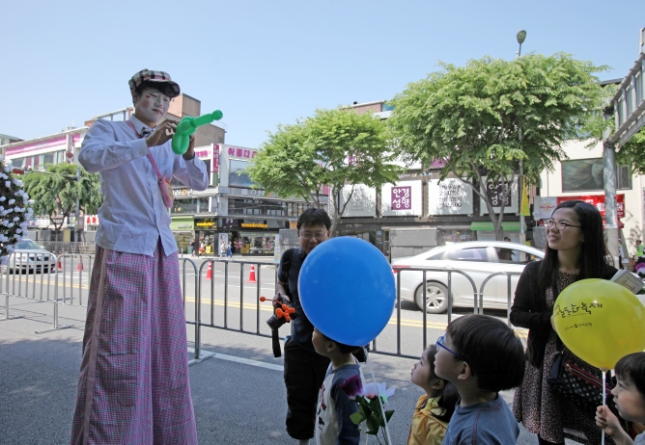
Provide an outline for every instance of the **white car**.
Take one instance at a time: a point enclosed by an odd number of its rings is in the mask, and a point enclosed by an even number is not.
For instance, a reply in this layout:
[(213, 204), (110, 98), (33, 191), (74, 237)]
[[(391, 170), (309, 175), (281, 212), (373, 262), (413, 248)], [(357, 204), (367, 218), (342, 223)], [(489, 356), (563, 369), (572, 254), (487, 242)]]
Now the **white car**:
[(6, 267), (13, 272), (50, 272), (57, 269), (57, 256), (46, 250), (30, 239), (22, 239), (14, 245), (14, 252), (8, 258), (6, 262)]
[[(420, 269), (435, 269), (465, 272), (473, 281), (476, 287), (475, 292), (469, 280), (459, 273), (451, 273), (452, 304), (456, 307), (474, 307), (474, 294), (480, 292), (482, 283), (492, 274), (501, 273), (511, 273), (511, 302), (514, 295), (518, 279), (526, 264), (537, 259), (543, 259), (544, 252), (526, 245), (500, 241), (472, 241), (437, 247), (415, 256), (392, 260), (392, 266), (400, 283), (401, 298), (415, 301), (419, 307), (430, 313), (444, 313), (448, 305), (448, 274), (437, 270), (426, 272), (426, 303), (423, 302), (423, 273)], [(504, 309), (508, 308), (508, 290), (507, 275), (500, 274), (489, 279), (483, 290), (483, 307)]]

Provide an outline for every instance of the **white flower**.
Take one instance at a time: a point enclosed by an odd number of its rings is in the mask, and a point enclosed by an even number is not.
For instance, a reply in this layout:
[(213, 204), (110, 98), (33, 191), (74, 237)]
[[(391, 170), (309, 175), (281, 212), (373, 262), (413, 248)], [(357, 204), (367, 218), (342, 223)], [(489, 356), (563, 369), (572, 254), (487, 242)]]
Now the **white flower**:
[(388, 397), (392, 396), (395, 392), (395, 387), (386, 388), (386, 383), (384, 382), (377, 383), (373, 382), (369, 382), (364, 386), (363, 391), (363, 395), (371, 399), (378, 394), (386, 401)]
[(12, 171), (12, 166), (10, 165), (5, 165), (4, 170), (4, 171), (8, 173)]
[(5, 186), (8, 188), (12, 187), (11, 186), (11, 182), (9, 181), (5, 181)]
[(8, 228), (12, 228), (14, 225), (14, 223), (12, 222), (8, 224), (7, 225)]
[(15, 185), (19, 186), (23, 186), (23, 182), (19, 179), (15, 178), (12, 181)]
[(18, 222), (20, 219), (21, 218), (17, 216), (13, 218), (13, 220), (14, 222)]
[(0, 202), (2, 202), (6, 200), (6, 197), (4, 196), (0, 196)]
[(9, 200), (8, 203), (9, 205), (13, 205), (15, 202), (15, 198), (14, 200), (13, 198)]
[(7, 252), (12, 253), (14, 252), (14, 247), (11, 245), (10, 245), (6, 246), (6, 248)]

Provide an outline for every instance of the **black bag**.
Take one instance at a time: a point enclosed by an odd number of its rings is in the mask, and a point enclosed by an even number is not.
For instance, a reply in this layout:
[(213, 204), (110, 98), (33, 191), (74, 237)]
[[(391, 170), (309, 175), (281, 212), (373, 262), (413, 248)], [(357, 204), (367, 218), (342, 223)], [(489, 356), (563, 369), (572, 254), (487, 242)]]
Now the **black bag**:
[[(567, 358), (563, 351), (559, 351), (556, 359), (551, 369), (547, 382), (554, 391), (573, 404), (581, 408), (585, 411), (595, 412), (597, 406), (603, 405), (602, 390), (602, 382), (601, 378), (581, 368), (571, 360)], [(606, 394), (606, 404), (611, 408), (613, 404), (613, 397), (611, 393), (612, 386), (608, 382), (605, 388)]]

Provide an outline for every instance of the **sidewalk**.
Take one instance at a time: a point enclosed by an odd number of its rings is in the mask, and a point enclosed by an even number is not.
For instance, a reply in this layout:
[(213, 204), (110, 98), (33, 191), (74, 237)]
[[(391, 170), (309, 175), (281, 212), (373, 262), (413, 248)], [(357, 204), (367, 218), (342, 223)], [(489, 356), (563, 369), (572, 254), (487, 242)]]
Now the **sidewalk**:
[[(72, 324), (74, 328), (41, 334), (33, 332), (51, 328), (52, 303), (11, 298), (10, 316), (22, 315), (26, 318), (0, 322), (0, 444), (23, 445), (68, 444), (75, 398), (85, 314), (85, 308), (65, 305), (60, 308), (60, 326)], [(216, 329), (202, 328), (202, 349), (217, 353), (216, 357), (205, 360), (190, 367), (191, 386), (200, 444), (228, 445), (271, 444), (296, 444), (283, 430), (286, 407), (281, 368), (283, 359), (275, 359), (271, 352), (270, 339)], [(422, 391), (409, 382), (409, 372), (414, 360), (372, 354), (371, 361), (378, 380), (384, 380), (398, 391), (389, 399), (390, 407), (396, 411), (388, 427), (394, 444), (405, 444), (415, 403)], [(522, 430), (518, 444), (537, 444), (536, 437)], [(512, 400), (512, 391), (502, 394), (509, 404)], [(187, 327), (188, 336), (192, 339), (192, 327)], [(370, 370), (365, 367), (366, 377)]]

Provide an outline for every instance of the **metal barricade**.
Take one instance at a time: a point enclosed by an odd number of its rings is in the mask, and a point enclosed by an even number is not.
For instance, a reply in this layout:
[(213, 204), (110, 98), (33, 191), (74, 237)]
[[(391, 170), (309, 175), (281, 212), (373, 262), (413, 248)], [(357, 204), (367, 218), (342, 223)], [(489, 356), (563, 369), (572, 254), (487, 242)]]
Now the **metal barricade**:
[(483, 304), (484, 289), (487, 283), (493, 278), (497, 276), (505, 276), (507, 283), (507, 322), (509, 326), (511, 326), (510, 315), (512, 304), (513, 297), (512, 292), (512, 275), (519, 276), (522, 274), (518, 272), (498, 272), (490, 275), (485, 278), (482, 283), (479, 290), (480, 302), (479, 306), (482, 308), (479, 313), (483, 313)]
[[(277, 264), (270, 262), (206, 258), (200, 265), (193, 259), (180, 257), (180, 275), (183, 303), (186, 314), (186, 323), (194, 327), (194, 348), (191, 352), (191, 365), (214, 355), (202, 350), (202, 328), (216, 328), (271, 338), (271, 331), (265, 322), (272, 315), (273, 309), (270, 303), (275, 291)], [(51, 328), (37, 333), (43, 333), (70, 327), (59, 325), (59, 310), (68, 305), (87, 306), (91, 274), (94, 265), (95, 256), (88, 254), (66, 253), (58, 257), (55, 272), (24, 274), (13, 273), (5, 269), (1, 275), (0, 296), (5, 296), (5, 319), (14, 319), (9, 314), (9, 297), (17, 297), (40, 301), (51, 301), (54, 307)], [(463, 276), (473, 290), (473, 313), (484, 313), (484, 289), (495, 276), (506, 276), (507, 288), (507, 319), (512, 305), (512, 287), (511, 276), (520, 273), (506, 272), (492, 274), (486, 277), (478, 290), (474, 281), (467, 273), (457, 270), (417, 267), (396, 269), (396, 305), (390, 325), (371, 345), (372, 352), (388, 355), (414, 358), (418, 357), (417, 347), (419, 340), (424, 350), (428, 344), (428, 329), (443, 329), (443, 321), (429, 321), (426, 311), (422, 309), (422, 319), (405, 320), (405, 328), (422, 328), (422, 334), (403, 335), (403, 324), (400, 274), (421, 273), (422, 284), (428, 281), (428, 274), (432, 272), (445, 274), (448, 298), (446, 317), (446, 325), (452, 321), (454, 273)], [(280, 329), (281, 338), (285, 336), (290, 328), (290, 323)], [(422, 286), (421, 298), (426, 302), (428, 297), (426, 286)], [(265, 295), (269, 302), (262, 304), (259, 298)], [(416, 352), (411, 355), (409, 348)], [(207, 310), (202, 305), (210, 306)]]

